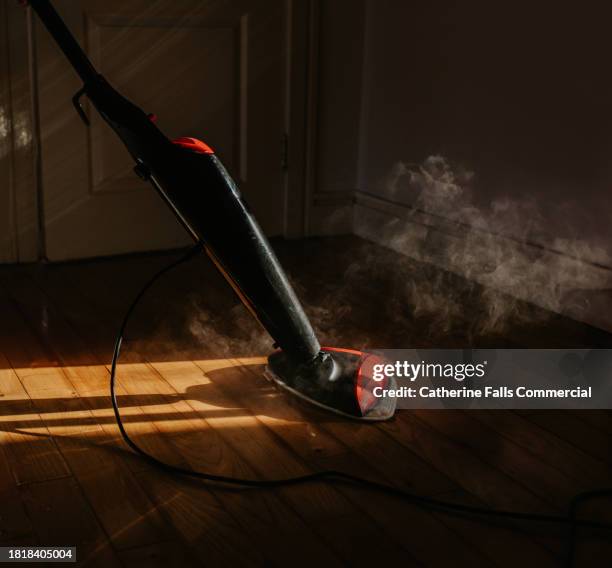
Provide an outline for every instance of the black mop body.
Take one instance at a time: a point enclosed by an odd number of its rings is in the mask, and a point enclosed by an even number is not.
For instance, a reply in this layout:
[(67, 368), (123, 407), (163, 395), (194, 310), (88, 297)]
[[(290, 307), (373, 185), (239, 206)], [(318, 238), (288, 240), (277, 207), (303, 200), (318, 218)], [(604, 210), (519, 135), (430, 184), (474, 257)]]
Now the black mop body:
[[(373, 396), (373, 386), (393, 388), (393, 383), (373, 383), (360, 372), (368, 354), (348, 349), (322, 348), (278, 260), (228, 172), (209, 146), (193, 137), (171, 141), (160, 131), (148, 115), (120, 94), (97, 72), (48, 0), (29, 0), (30, 4), (82, 80), (84, 85), (73, 97), (72, 102), (83, 121), (90, 124), (79, 100), (84, 94), (123, 142), (135, 162), (135, 172), (154, 187), (196, 243), (188, 256), (204, 250), (231, 285), (244, 304), (269, 333), (280, 348), (269, 356), (266, 374), (278, 387), (324, 409), (358, 420), (384, 420), (394, 416), (395, 398)], [(147, 283), (128, 310), (116, 343), (111, 372), (111, 399), (120, 431), (127, 444), (147, 460), (168, 471), (220, 483), (250, 487), (276, 487), (325, 480), (363, 485), (410, 501), (415, 504), (447, 512), (552, 523), (565, 523), (574, 528), (578, 526), (610, 529), (612, 525), (568, 517), (494, 510), (444, 502), (412, 494), (397, 488), (337, 471), (325, 471), (295, 478), (272, 480), (241, 479), (188, 470), (163, 463), (143, 450), (131, 439), (123, 426), (115, 394), (115, 373), (124, 330), (130, 316), (139, 301), (155, 280), (178, 263), (173, 263)]]
[(358, 375), (363, 355), (357, 352), (322, 349), (312, 327), (271, 247), (231, 177), (219, 159), (208, 145), (194, 138), (181, 138), (171, 141), (161, 132), (148, 115), (116, 91), (95, 69), (48, 0), (34, 0), (29, 3), (39, 16), (82, 80), (84, 87), (73, 96), (73, 102), (80, 116), (88, 123), (79, 98), (85, 94), (95, 108), (121, 139), (134, 160), (136, 174), (151, 183), (188, 232), (213, 261), (248, 309), (269, 333), (280, 350), (268, 358), (267, 375), (276, 385), (319, 406), (355, 419), (382, 420), (390, 418), (395, 410), (394, 399), (373, 398), (371, 391), (374, 385)]

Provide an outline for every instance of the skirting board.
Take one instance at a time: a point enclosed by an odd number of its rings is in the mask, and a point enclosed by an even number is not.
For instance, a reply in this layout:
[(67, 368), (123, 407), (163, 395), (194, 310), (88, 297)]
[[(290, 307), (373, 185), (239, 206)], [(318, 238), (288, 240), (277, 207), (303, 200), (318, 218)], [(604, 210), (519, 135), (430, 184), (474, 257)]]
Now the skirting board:
[(547, 309), (612, 332), (612, 269), (560, 252), (506, 237), (476, 230), (404, 205), (389, 202), (366, 193), (357, 192), (353, 212), (353, 232), (357, 235), (420, 261), (431, 264), (512, 296)]
[(313, 236), (323, 236), (347, 234), (353, 234), (353, 190), (346, 191), (320, 192), (314, 194), (308, 216), (308, 235)]

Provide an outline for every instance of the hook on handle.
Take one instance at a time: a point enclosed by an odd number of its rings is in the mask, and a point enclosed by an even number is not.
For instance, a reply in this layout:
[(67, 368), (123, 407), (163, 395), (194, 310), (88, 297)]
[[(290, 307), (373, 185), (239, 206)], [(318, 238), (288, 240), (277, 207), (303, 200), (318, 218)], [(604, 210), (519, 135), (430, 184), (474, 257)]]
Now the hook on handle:
[(80, 90), (75, 93), (72, 98), (72, 103), (81, 119), (85, 124), (85, 125), (90, 126), (90, 122), (81, 103), (80, 99), (86, 92), (86, 88), (84, 85)]

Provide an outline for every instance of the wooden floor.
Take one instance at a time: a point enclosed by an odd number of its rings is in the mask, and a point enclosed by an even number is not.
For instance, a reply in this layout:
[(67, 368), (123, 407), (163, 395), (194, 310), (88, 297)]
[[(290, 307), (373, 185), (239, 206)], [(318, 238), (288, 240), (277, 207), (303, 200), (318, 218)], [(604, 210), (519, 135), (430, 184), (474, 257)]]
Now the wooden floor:
[[(232, 491), (171, 476), (142, 463), (120, 440), (108, 399), (108, 370), (115, 332), (129, 301), (146, 279), (178, 254), (171, 253), (56, 265), (2, 267), (0, 273), (0, 544), (77, 545), (79, 560), (98, 566), (365, 566), (391, 561), (407, 566), (560, 566), (565, 552), (565, 532), (547, 526), (524, 527), (445, 516), (355, 487), (316, 484), (275, 491)], [(262, 376), (263, 357), (271, 348), (270, 340), (257, 328), (204, 257), (181, 266), (151, 290), (129, 329), (119, 374), (119, 398), (130, 434), (144, 447), (165, 461), (209, 472), (263, 479), (298, 475), (324, 468), (345, 470), (427, 495), (466, 503), (530, 511), (564, 513), (574, 492), (612, 484), (612, 420), (608, 412), (399, 411), (394, 421), (374, 426), (348, 422), (304, 406), (277, 393)], [(480, 288), (352, 237), (276, 243), (279, 254), (325, 343), (355, 348), (432, 346), (535, 347), (610, 346), (608, 335), (523, 304), (510, 303), (507, 316), (490, 325)], [(612, 545), (601, 535), (581, 534), (578, 566), (612, 566)], [(605, 515), (612, 502), (585, 507), (585, 513)], [(439, 303), (420, 304), (428, 294)]]

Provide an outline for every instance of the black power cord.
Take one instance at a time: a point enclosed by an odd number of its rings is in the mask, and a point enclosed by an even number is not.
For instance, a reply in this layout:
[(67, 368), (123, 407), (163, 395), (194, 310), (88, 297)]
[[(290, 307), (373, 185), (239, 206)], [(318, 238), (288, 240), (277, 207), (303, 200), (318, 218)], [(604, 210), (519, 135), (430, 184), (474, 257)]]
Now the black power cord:
[(145, 451), (131, 439), (123, 424), (116, 395), (116, 369), (126, 327), (133, 312), (145, 294), (158, 279), (202, 250), (202, 246), (199, 242), (182, 256), (153, 275), (136, 296), (126, 312), (115, 343), (110, 374), (110, 392), (112, 405), (118, 428), (126, 444), (137, 454), (153, 465), (168, 472), (229, 486), (248, 488), (276, 488), (320, 482), (353, 484), (400, 498), (414, 505), (448, 514), (467, 515), (481, 519), (492, 518), (558, 525), (565, 525), (569, 528), (567, 566), (571, 568), (575, 561), (575, 547), (578, 528), (605, 530), (612, 531), (612, 523), (577, 518), (577, 509), (582, 502), (604, 496), (612, 495), (612, 489), (595, 490), (578, 494), (572, 499), (567, 516), (523, 512), (472, 506), (440, 500), (415, 494), (389, 485), (340, 471), (327, 470), (296, 477), (266, 480), (249, 479), (225, 476), (191, 470), (163, 462)]

